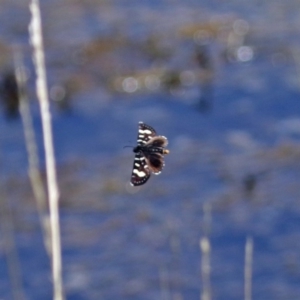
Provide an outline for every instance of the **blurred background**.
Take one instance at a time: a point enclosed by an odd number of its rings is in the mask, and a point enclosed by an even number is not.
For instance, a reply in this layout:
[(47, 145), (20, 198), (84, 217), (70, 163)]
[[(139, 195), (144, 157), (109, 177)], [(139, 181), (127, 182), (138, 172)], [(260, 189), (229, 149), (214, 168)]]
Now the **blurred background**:
[[(110, 0), (41, 0), (41, 7), (47, 71), (59, 184), (64, 284), (67, 299), (137, 299), (186, 300), (199, 299), (202, 291), (200, 238), (205, 234), (211, 241), (211, 288), (213, 300), (242, 299), (244, 295), (244, 268), (245, 244), (247, 236), (253, 237), (253, 300), (291, 300), (300, 298), (300, 191), (299, 187), (300, 165), (300, 18), (299, 1), (183, 0), (140, 1)], [(0, 281), (0, 299), (52, 299), (51, 266), (44, 246), (41, 227), (28, 175), (28, 161), (14, 75), (12, 47), (16, 45), (21, 48), (27, 77), (26, 93), (29, 100), (38, 147), (41, 173), (45, 179), (44, 155), (40, 114), (35, 92), (35, 77), (28, 38), (29, 1), (0, 0), (0, 76), (1, 80), (0, 137), (0, 194), (1, 198)], [(168, 138), (170, 154), (166, 158), (166, 165), (161, 175), (152, 177), (144, 186), (133, 188), (129, 186), (134, 154), (130, 148), (122, 149), (126, 145), (136, 146), (138, 121), (143, 121)]]

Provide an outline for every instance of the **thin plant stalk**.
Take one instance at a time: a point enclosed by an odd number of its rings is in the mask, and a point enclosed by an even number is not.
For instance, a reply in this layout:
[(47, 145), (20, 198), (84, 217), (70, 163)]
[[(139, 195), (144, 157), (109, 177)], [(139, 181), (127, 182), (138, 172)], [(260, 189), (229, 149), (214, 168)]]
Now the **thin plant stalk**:
[(202, 253), (201, 267), (202, 283), (202, 291), (200, 299), (203, 300), (211, 300), (211, 293), (210, 272), (210, 254), (211, 248), (209, 239), (206, 237), (202, 237), (200, 240), (200, 249)]
[(46, 192), (44, 188), (43, 183), (39, 169), (39, 162), (38, 153), (32, 118), (28, 100), (25, 90), (26, 84), (26, 77), (25, 70), (20, 53), (15, 47), (14, 51), (15, 69), (15, 75), (18, 88), (19, 103), (19, 108), (24, 130), (25, 143), (27, 151), (29, 167), (28, 172), (34, 196), (36, 200), (39, 217), (43, 234), (44, 244), (49, 256), (51, 256), (51, 236), (49, 215)]
[(161, 290), (161, 300), (170, 300), (171, 296), (170, 295), (169, 276), (168, 271), (165, 267), (161, 267), (159, 271), (160, 288)]
[(253, 241), (252, 237), (247, 237), (245, 248), (245, 261), (244, 278), (245, 284), (244, 288), (245, 300), (251, 300), (252, 298), (252, 274), (253, 254)]
[(2, 236), (3, 240), (4, 250), (6, 254), (8, 270), (12, 291), (12, 298), (15, 300), (25, 300), (26, 298), (23, 286), (21, 270), (19, 258), (15, 241), (14, 232), (14, 226), (12, 212), (11, 208), (6, 198), (6, 194), (4, 196), (1, 190), (1, 197), (3, 200), (3, 204), (1, 207), (1, 218)]
[(180, 268), (180, 260), (179, 260), (181, 249), (181, 243), (176, 224), (170, 219), (167, 224), (168, 224), (168, 228), (170, 231), (170, 237), (169, 241), (170, 245), (170, 249), (172, 254), (172, 261), (170, 266), (170, 270), (172, 275), (172, 280), (170, 283), (170, 290), (172, 295), (172, 299), (174, 300), (178, 300), (182, 299), (181, 290), (181, 284), (180, 275), (181, 277)]
[(45, 151), (48, 196), (50, 215), (50, 221), (52, 240), (52, 270), (54, 294), (54, 300), (64, 300), (62, 277), (62, 268), (61, 245), (58, 201), (59, 203), (59, 192), (56, 173), (55, 160), (50, 108), (47, 86), (44, 52), (43, 45), (41, 19), (40, 9), (38, 0), (31, 0), (29, 7), (32, 15), (29, 27), (29, 33), (30, 39), (33, 49), (33, 59), (36, 71), (36, 90), (39, 102), (42, 121), (44, 145)]
[(208, 237), (208, 235), (210, 231), (211, 221), (211, 205), (209, 204), (204, 204), (203, 208), (204, 212), (204, 234), (199, 243), (201, 254), (202, 252), (201, 261), (201, 268), (202, 286), (202, 290), (200, 298), (200, 300), (211, 300), (211, 284), (210, 275), (211, 271), (210, 262), (210, 256), (211, 248), (210, 241)]

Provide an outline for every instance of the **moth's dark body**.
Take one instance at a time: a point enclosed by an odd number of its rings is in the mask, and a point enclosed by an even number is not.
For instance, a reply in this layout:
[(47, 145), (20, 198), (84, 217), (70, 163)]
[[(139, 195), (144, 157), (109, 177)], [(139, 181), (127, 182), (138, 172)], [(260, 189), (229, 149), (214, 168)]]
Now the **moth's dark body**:
[(159, 174), (164, 166), (163, 155), (170, 153), (165, 148), (168, 142), (164, 136), (157, 136), (155, 130), (151, 127), (141, 122), (140, 121), (137, 143), (139, 144), (132, 151), (136, 154), (135, 156), (132, 175), (131, 180), (131, 184), (135, 186), (142, 185), (150, 178), (151, 172), (155, 174)]

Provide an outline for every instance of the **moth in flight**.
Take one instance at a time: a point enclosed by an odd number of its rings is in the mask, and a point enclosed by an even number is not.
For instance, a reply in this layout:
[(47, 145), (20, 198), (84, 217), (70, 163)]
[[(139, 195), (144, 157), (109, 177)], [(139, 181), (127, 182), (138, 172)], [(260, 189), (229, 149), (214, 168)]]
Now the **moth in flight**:
[(145, 184), (150, 177), (151, 173), (153, 173), (156, 175), (160, 174), (164, 166), (164, 155), (169, 154), (169, 150), (165, 149), (168, 143), (167, 137), (157, 135), (155, 130), (150, 126), (142, 122), (139, 122), (138, 136), (137, 141), (137, 146), (132, 149), (135, 155), (132, 174), (130, 182), (132, 186), (137, 186)]

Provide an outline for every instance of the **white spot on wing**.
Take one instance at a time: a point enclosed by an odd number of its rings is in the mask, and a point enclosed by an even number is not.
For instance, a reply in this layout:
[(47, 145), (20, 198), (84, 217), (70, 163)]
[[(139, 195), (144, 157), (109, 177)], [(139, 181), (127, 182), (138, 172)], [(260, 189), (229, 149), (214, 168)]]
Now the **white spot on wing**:
[(137, 169), (134, 169), (133, 172), (135, 174), (139, 177), (142, 177), (146, 176), (146, 173), (142, 171), (138, 171)]
[(142, 134), (151, 134), (152, 132), (150, 130), (146, 129), (145, 130), (139, 129), (139, 133)]
[(133, 164), (137, 167), (140, 167), (140, 164), (137, 163)]

